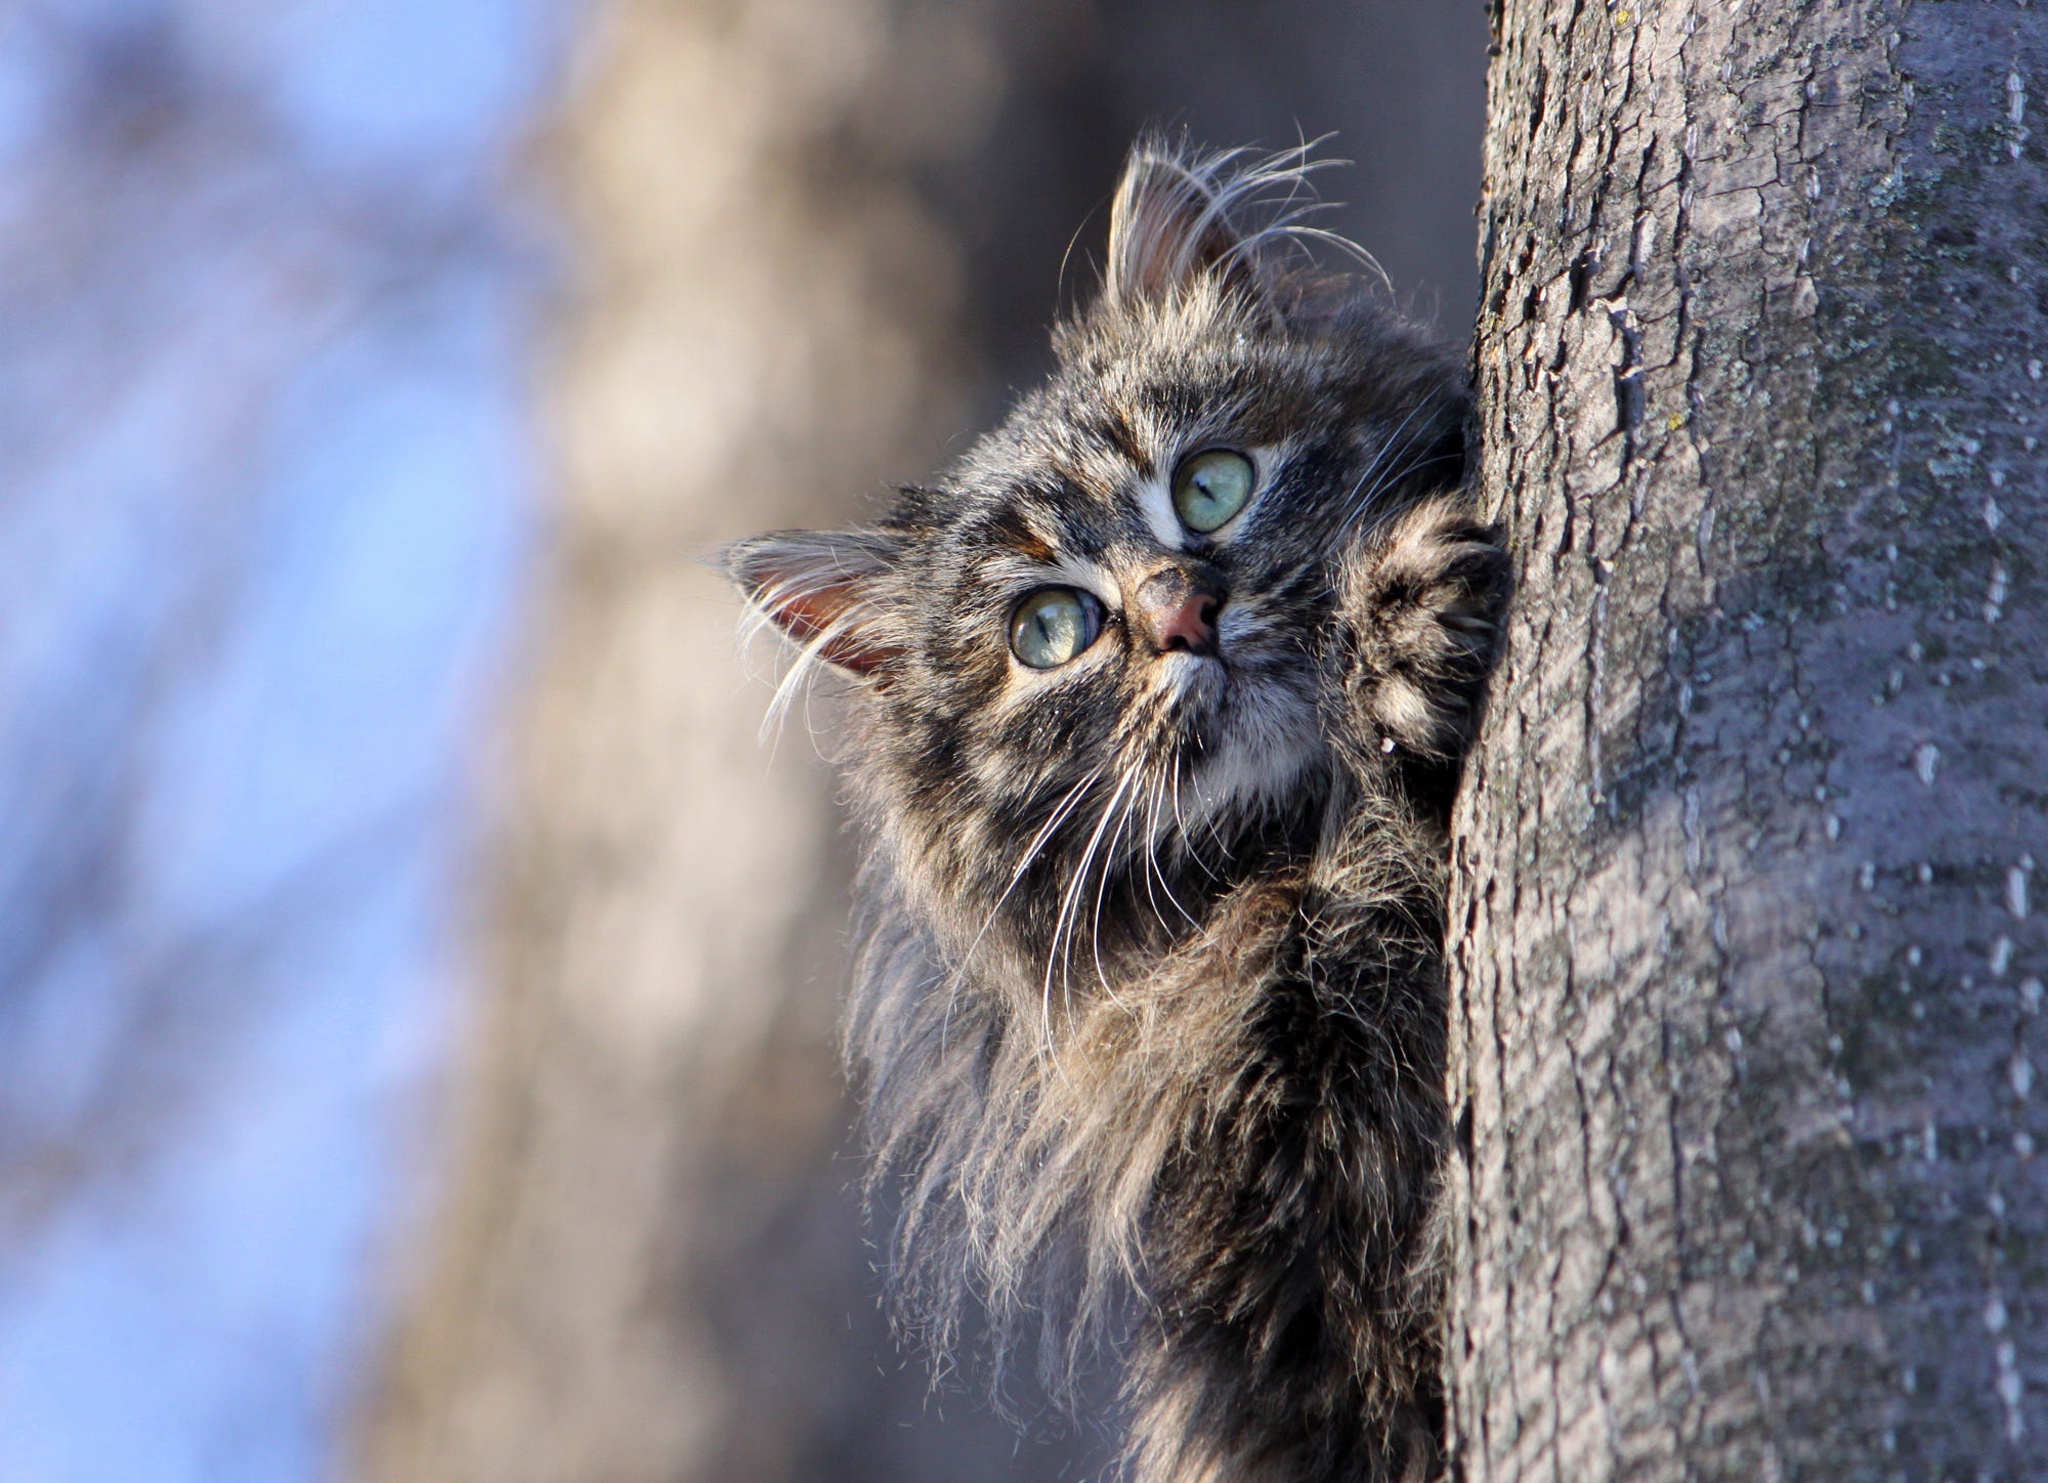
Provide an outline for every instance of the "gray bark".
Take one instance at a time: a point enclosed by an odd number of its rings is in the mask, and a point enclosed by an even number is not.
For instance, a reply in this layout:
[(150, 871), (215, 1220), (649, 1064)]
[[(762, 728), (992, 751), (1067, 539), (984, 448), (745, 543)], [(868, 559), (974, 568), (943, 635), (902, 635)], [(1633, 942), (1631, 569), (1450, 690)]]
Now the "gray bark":
[(2048, 946), (2038, 866), (2048, 860), (2048, 472), (2043, 453), (2048, 181), (2037, 117), (2048, 88), (2048, 10), (2019, 0), (1705, 0), (1634, 6), (1505, 0), (1491, 81), (1478, 356), (1482, 494), (1512, 532), (1521, 590), (1459, 818), (1455, 857), (1452, 1088), (1461, 1130), (1448, 1362), (1454, 1451), (1467, 1480), (2037, 1478), (2048, 1475), (2048, 1126), (2034, 1082)]

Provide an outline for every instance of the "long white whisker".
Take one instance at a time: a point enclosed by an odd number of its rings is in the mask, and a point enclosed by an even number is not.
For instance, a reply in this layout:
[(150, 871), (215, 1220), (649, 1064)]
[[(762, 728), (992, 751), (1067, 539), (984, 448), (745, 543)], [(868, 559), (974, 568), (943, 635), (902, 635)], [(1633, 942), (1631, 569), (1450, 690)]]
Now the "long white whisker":
[(1042, 995), (1043, 1019), (1047, 1052), (1052, 1048), (1051, 986), (1055, 962), (1062, 964), (1063, 998), (1070, 1009), (1070, 999), (1064, 999), (1071, 976), (1065, 965), (1070, 954), (1063, 956), (1061, 950), (1062, 938), (1068, 935), (1090, 865), (1114, 811), (1130, 782), (1131, 774), (1126, 774), (1105, 803), (1072, 879), (1064, 892), (1048, 952)]
[[(1163, 773), (1155, 783), (1147, 843), (1147, 858), (1150, 869), (1148, 876), (1148, 897), (1151, 891), (1150, 880), (1156, 876), (1160, 888), (1190, 927), (1199, 927), (1200, 923), (1177, 898), (1165, 876), (1158, 858), (1159, 839), (1158, 814), (1163, 804), (1168, 777)], [(1155, 915), (1159, 917), (1162, 929), (1168, 927), (1154, 900)]]
[(989, 911), (966, 952), (955, 969), (948, 991), (948, 1003), (942, 1020), (941, 1041), (942, 1045), (949, 1030), (951, 1014), (972, 959), (1003, 906), (1059, 825), (1072, 811), (1086, 791), (1100, 778), (1108, 766), (1105, 762), (1094, 769), (1068, 790), (1029, 843), (1000, 895)]
[[(1359, 488), (1355, 488), (1352, 507), (1346, 518), (1351, 521), (1360, 518), (1384, 489), (1441, 459), (1434, 457), (1406, 458), (1426, 430), (1419, 428), (1396, 446), (1390, 444), (1388, 449), (1383, 451), (1382, 458), (1404, 460), (1387, 468), (1365, 489), (1362, 475)], [(1380, 466), (1382, 459), (1376, 457), (1374, 467)]]
[[(1364, 515), (1381, 493), (1399, 481), (1439, 460), (1427, 456), (1408, 460), (1391, 466), (1367, 488), (1360, 493), (1347, 520), (1354, 520)], [(1410, 450), (1405, 445), (1401, 451), (1404, 455)], [(1411, 442), (1420, 434), (1411, 435)]]
[[(1431, 396), (1423, 400), (1408, 412), (1376, 452), (1343, 501), (1345, 523), (1358, 518), (1371, 501), (1395, 476), (1376, 476), (1393, 461), (1404, 456), (1423, 430), (1407, 433), (1409, 426), (1417, 416), (1432, 408), (1437, 398)], [(1371, 480), (1371, 489), (1365, 488)]]
[(1178, 834), (1189, 857), (1213, 881), (1220, 879), (1200, 853), (1193, 834), (1188, 827), (1182, 810), (1180, 790), (1181, 761), (1177, 758), (1173, 762), (1172, 783), (1173, 806)]
[[(1155, 919), (1162, 931), (1168, 930), (1153, 887), (1154, 877), (1159, 875), (1156, 850), (1160, 793), (1164, 778), (1162, 773), (1148, 791), (1148, 810), (1143, 842), (1146, 868), (1142, 874), (1148, 902), (1154, 913)], [(1159, 881), (1164, 884), (1163, 875)]]
[[(1116, 827), (1104, 852), (1096, 890), (1091, 925), (1091, 950), (1099, 982), (1112, 1001), (1116, 1001), (1116, 996), (1108, 981), (1100, 955), (1100, 921), (1102, 904), (1110, 873), (1115, 864), (1124, 829), (1131, 820), (1141, 788), (1132, 788), (1126, 798)], [(1143, 775), (1140, 771), (1131, 775), (1134, 782)]]
[[(1061, 971), (1063, 1007), (1071, 1011), (1071, 951), (1079, 926), (1078, 910), (1088, 874), (1094, 862), (1103, 834), (1113, 815), (1120, 817), (1118, 809), (1130, 779), (1127, 774), (1106, 802), (1095, 830), (1090, 839), (1068, 890), (1062, 914), (1065, 920), (1065, 942), (1059, 953)], [(1056, 929), (1054, 947), (1060, 946), (1060, 933)], [(1051, 960), (1049, 955), (1048, 968), (1050, 972)]]

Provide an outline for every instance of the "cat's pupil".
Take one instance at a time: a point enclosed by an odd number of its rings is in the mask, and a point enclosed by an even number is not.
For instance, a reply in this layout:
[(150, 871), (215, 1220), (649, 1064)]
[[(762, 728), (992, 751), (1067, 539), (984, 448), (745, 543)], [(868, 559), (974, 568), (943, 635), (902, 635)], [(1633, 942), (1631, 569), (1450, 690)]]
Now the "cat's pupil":
[(1019, 660), (1031, 668), (1044, 669), (1055, 668), (1072, 660), (1092, 643), (1100, 629), (1100, 607), (1092, 596), (1069, 587), (1044, 588), (1028, 596), (1018, 607), (1011, 629), (1011, 648)]

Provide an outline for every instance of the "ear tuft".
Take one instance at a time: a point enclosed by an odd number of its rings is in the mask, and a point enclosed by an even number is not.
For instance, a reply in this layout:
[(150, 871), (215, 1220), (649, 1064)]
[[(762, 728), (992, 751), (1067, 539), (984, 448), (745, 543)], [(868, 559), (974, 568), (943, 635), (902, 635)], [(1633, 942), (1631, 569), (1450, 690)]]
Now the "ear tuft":
[(1234, 291), (1260, 297), (1269, 288), (1274, 248), (1321, 238), (1363, 258), (1361, 249), (1305, 222), (1324, 207), (1308, 184), (1313, 171), (1338, 162), (1309, 160), (1310, 143), (1263, 158), (1245, 149), (1200, 151), (1187, 142), (1154, 135), (1139, 140), (1128, 160), (1112, 206), (1105, 298), (1120, 305), (1167, 301), (1212, 276)]
[(722, 553), (722, 565), (760, 619), (775, 626), (809, 658), (816, 657), (857, 676), (867, 676), (888, 661), (899, 649), (877, 588), (901, 549), (895, 537), (876, 531), (821, 532), (791, 531), (765, 534), (736, 542)]

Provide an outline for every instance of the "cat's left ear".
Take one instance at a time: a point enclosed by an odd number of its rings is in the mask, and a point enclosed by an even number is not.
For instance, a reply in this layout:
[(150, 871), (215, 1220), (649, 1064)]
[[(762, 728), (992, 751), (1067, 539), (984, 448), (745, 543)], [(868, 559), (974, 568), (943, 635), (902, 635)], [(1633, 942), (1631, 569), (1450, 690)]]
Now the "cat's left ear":
[(800, 648), (849, 673), (865, 678), (886, 663), (903, 647), (888, 608), (881, 600), (881, 584), (901, 550), (897, 539), (881, 531), (824, 532), (785, 531), (739, 540), (722, 553), (722, 566), (756, 611)]
[(1141, 140), (1129, 157), (1112, 205), (1104, 297), (1115, 303), (1162, 302), (1183, 293), (1203, 278), (1217, 278), (1227, 289), (1253, 296), (1260, 294), (1259, 234), (1243, 232), (1236, 217), (1280, 172), (1251, 165), (1242, 150), (1205, 154), (1156, 138)]

